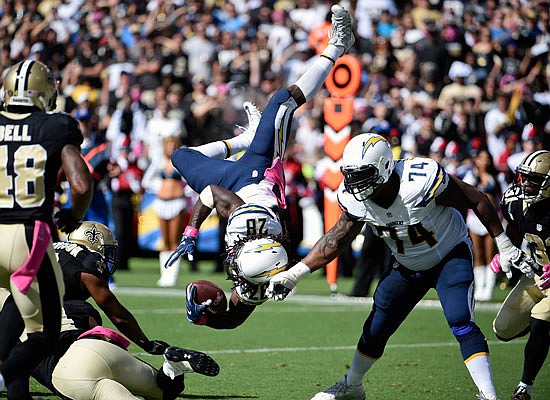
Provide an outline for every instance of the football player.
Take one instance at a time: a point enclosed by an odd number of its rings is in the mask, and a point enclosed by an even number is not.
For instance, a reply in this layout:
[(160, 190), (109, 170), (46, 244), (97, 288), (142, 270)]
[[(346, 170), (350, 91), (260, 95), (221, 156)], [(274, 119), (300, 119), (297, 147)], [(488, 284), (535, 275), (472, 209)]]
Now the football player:
[[(508, 223), (506, 232), (514, 244), (521, 248), (535, 260), (538, 265), (538, 275), (533, 278), (523, 275), (504, 301), (493, 323), (493, 330), (501, 341), (508, 341), (529, 333), (529, 338), (525, 346), (523, 372), (522, 377), (512, 396), (512, 400), (530, 400), (533, 384), (547, 357), (550, 345), (550, 151), (538, 150), (525, 157), (517, 168), (515, 180), (510, 189), (504, 195), (502, 208), (504, 216)], [(493, 260), (492, 266), (495, 273), (500, 270), (497, 260)]]
[[(219, 367), (215, 361), (204, 353), (173, 346), (167, 347), (163, 353), (165, 361), (159, 370), (124, 351), (130, 342), (114, 331), (101, 326), (101, 316), (90, 304), (82, 300), (64, 301), (65, 315), (62, 322), (63, 327), (54, 350), (32, 370), (31, 376), (60, 397), (80, 399), (132, 398), (136, 395), (148, 399), (173, 400), (184, 390), (184, 373), (194, 372), (209, 376), (218, 375)], [(8, 399), (27, 399), (31, 398), (28, 388), (29, 375), (19, 377), (8, 386)], [(0, 291), (0, 325), (7, 322), (3, 317), (17, 311), (10, 295)]]
[(150, 354), (162, 354), (168, 345), (164, 342), (159, 340), (149, 340), (130, 311), (125, 308), (110, 289), (108, 284), (109, 278), (117, 269), (117, 252), (118, 244), (109, 228), (99, 222), (85, 221), (75, 230), (68, 235), (66, 242), (55, 242), (53, 245), (63, 272), (65, 290), (64, 301), (85, 300), (91, 297), (116, 327), (133, 342)]
[(315, 396), (315, 400), (345, 399), (364, 400), (365, 394), (362, 383), (365, 374), (383, 354), (387, 341), (431, 287), (436, 289), (448, 324), (459, 344), (464, 362), (478, 390), (480, 399), (496, 400), (490, 365), (489, 351), (485, 337), (475, 323), (473, 311), (473, 274), (471, 244), (461, 212), (472, 208), (497, 242), (503, 264), (529, 273), (534, 262), (511, 242), (505, 234), (494, 206), (482, 192), (450, 175), (434, 160), (427, 158), (412, 158), (394, 161), (390, 145), (383, 137), (371, 132), (354, 137), (344, 148), (342, 171), (344, 178), (338, 192), (338, 201), (343, 212), (337, 222), (315, 245), (303, 260), (291, 268), (272, 277), (267, 292), (268, 297), (283, 300), (300, 279), (330, 262), (358, 234), (365, 223), (386, 242), (394, 258), (394, 265), (380, 281), (374, 295), (374, 305), (365, 323), (348, 373), (336, 384)]
[[(53, 228), (52, 217), (56, 178), (61, 167), (70, 185), (71, 208), (61, 209), (57, 214), (57, 227), (66, 232), (74, 230), (85, 213), (92, 199), (92, 179), (87, 167), (81, 156), (80, 148), (83, 138), (76, 120), (67, 114), (50, 112), (55, 109), (57, 93), (52, 73), (42, 62), (26, 60), (13, 65), (6, 74), (1, 91), (4, 110), (0, 112), (0, 233), (5, 245), (0, 255), (0, 273), (1, 287), (9, 289), (21, 315), (28, 335), (26, 340), (18, 343), (0, 365), (0, 390), (14, 380), (18, 374), (26, 373), (43, 358), (56, 341), (60, 331), (63, 289), (61, 269), (56, 259), (51, 240)], [(12, 331), (16, 327), (10, 326), (7, 330)], [(4, 330), (2, 335), (11, 333)]]
[[(244, 106), (252, 125), (244, 134), (228, 141), (216, 142), (194, 148), (179, 148), (172, 156), (172, 162), (187, 182), (201, 196), (195, 207), (192, 220), (185, 229), (179, 246), (166, 262), (167, 268), (178, 258), (185, 254), (192, 257), (200, 225), (214, 207), (218, 208), (218, 202), (223, 201), (223, 195), (218, 188), (223, 188), (237, 195), (242, 201), (241, 207), (237, 207), (229, 216), (226, 238), (230, 247), (236, 239), (252, 235), (278, 235), (283, 231), (274, 207), (285, 207), (284, 190), (284, 180), (281, 159), (284, 155), (290, 132), (291, 121), (295, 110), (306, 102), (311, 100), (320, 89), (331, 70), (336, 60), (349, 50), (355, 41), (351, 28), (351, 18), (347, 11), (338, 5), (332, 5), (332, 35), (325, 50), (307, 71), (291, 87), (279, 89), (272, 97), (258, 122), (259, 113), (249, 104)], [(233, 151), (247, 149), (243, 156), (236, 161), (223, 160), (212, 158), (219, 155), (230, 156)], [(256, 131), (253, 126), (258, 123)]]

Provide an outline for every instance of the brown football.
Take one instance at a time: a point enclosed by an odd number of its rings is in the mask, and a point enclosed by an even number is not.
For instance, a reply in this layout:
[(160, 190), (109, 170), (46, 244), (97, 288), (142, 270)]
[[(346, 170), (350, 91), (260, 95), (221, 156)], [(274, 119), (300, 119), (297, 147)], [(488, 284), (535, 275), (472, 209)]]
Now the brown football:
[(209, 299), (212, 299), (212, 303), (208, 308), (209, 311), (215, 314), (222, 313), (226, 311), (228, 305), (226, 296), (222, 288), (215, 283), (207, 280), (197, 280), (191, 284), (197, 288), (195, 296), (195, 301), (198, 305), (202, 303)]

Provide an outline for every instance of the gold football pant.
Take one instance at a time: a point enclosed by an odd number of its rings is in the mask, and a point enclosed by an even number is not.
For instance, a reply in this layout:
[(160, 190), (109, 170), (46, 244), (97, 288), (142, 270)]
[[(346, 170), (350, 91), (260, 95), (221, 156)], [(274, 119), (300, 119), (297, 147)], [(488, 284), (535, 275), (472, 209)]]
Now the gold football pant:
[(55, 388), (64, 395), (74, 400), (110, 400), (115, 399), (120, 400), (139, 399), (138, 395), (146, 399), (156, 399), (161, 400), (163, 395), (161, 390), (156, 383), (156, 369), (116, 345), (97, 339), (81, 339), (74, 342), (65, 354), (59, 361), (52, 374), (52, 381)]

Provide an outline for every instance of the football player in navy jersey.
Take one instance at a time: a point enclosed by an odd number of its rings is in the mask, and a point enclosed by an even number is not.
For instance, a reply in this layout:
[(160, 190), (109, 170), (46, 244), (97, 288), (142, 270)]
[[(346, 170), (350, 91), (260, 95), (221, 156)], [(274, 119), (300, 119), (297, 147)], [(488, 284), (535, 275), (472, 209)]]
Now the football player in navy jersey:
[(495, 208), (483, 193), (446, 173), (440, 165), (428, 158), (412, 158), (394, 161), (389, 143), (381, 136), (371, 133), (355, 136), (346, 146), (342, 158), (344, 179), (338, 191), (338, 198), (342, 213), (336, 224), (315, 245), (302, 261), (291, 268), (272, 277), (266, 294), (276, 300), (284, 299), (300, 279), (330, 262), (361, 230), (364, 224), (385, 241), (394, 256), (393, 267), (381, 279), (374, 295), (374, 305), (365, 323), (348, 373), (333, 386), (314, 396), (314, 400), (330, 400), (337, 399), (362, 400), (366, 397), (362, 382), (365, 374), (382, 355), (388, 340), (430, 288), (436, 288), (448, 325), (459, 344), (464, 362), (479, 392), (478, 399), (496, 400), (486, 339), (475, 322), (473, 311), (473, 274), (471, 244), (461, 212), (472, 208), (496, 241), (501, 253), (501, 260), (508, 270), (512, 266), (529, 273), (534, 262), (510, 242), (504, 231)]
[[(57, 214), (57, 227), (66, 232), (74, 230), (85, 213), (92, 199), (92, 179), (80, 152), (80, 145), (83, 139), (76, 120), (67, 114), (49, 112), (55, 109), (57, 92), (52, 73), (43, 63), (26, 59), (8, 69), (1, 91), (4, 110), (0, 114), (0, 233), (4, 244), (3, 250), (0, 254), (0, 273), (1, 287), (9, 289), (23, 319), (28, 339), (18, 343), (0, 365), (0, 389), (14, 380), (18, 374), (26, 373), (43, 358), (56, 341), (60, 330), (63, 289), (61, 269), (55, 257), (51, 239), (54, 228), (52, 219), (55, 183), (58, 173), (61, 168), (70, 185), (71, 208), (62, 209)], [(3, 330), (2, 335), (14, 333), (11, 326), (8, 332)]]
[[(527, 155), (517, 167), (516, 178), (510, 189), (505, 193), (502, 204), (503, 215), (508, 223), (506, 232), (514, 244), (521, 248), (538, 263), (537, 277), (523, 275), (504, 301), (493, 323), (493, 328), (499, 340), (506, 341), (529, 334), (528, 340), (525, 346), (523, 372), (521, 379), (512, 396), (512, 400), (530, 400), (533, 384), (547, 357), (550, 346), (550, 151), (540, 150)], [(494, 272), (499, 272), (498, 263), (493, 260)]]
[[(349, 13), (339, 5), (332, 5), (332, 35), (324, 51), (298, 80), (287, 88), (281, 88), (271, 97), (261, 117), (252, 104), (245, 102), (245, 108), (250, 120), (250, 126), (243, 134), (227, 141), (214, 142), (194, 148), (179, 148), (172, 155), (172, 162), (191, 188), (201, 195), (195, 207), (194, 214), (207, 215), (194, 219), (186, 228), (179, 246), (165, 263), (168, 268), (180, 256), (187, 255), (192, 257), (199, 227), (211, 210), (217, 207), (218, 187), (234, 192), (242, 201), (242, 207), (235, 209), (229, 217), (226, 239), (230, 247), (237, 239), (253, 234), (278, 235), (283, 231), (277, 214), (272, 211), (277, 207), (285, 208), (284, 189), (284, 177), (281, 160), (284, 155), (291, 131), (291, 124), (294, 112), (300, 106), (311, 100), (317, 94), (338, 58), (344, 55), (355, 42)], [(245, 149), (245, 153), (236, 161), (218, 159), (214, 157), (224, 158)]]

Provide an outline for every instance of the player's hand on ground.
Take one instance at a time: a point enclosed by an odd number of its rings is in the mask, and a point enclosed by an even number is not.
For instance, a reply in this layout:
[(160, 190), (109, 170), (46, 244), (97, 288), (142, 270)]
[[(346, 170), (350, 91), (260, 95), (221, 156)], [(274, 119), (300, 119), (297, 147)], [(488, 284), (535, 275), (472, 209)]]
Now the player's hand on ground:
[(196, 239), (193, 237), (184, 235), (181, 240), (177, 248), (170, 256), (166, 262), (164, 266), (166, 268), (170, 267), (177, 259), (183, 255), (187, 255), (188, 261), (193, 261), (194, 257), (193, 255), (196, 247)]
[(544, 273), (540, 276), (540, 280), (537, 282), (537, 286), (542, 290), (545, 290), (550, 288), (550, 264), (547, 264), (542, 267), (542, 272)]
[(188, 321), (192, 323), (197, 323), (201, 320), (201, 316), (205, 314), (208, 307), (212, 304), (211, 298), (200, 304), (197, 304), (195, 300), (197, 288), (193, 284), (189, 284), (186, 288), (186, 313)]
[(143, 349), (148, 353), (154, 355), (160, 355), (164, 354), (165, 350), (171, 346), (166, 342), (159, 340), (151, 340), (153, 341), (148, 341), (145, 345)]
[(56, 212), (54, 216), (56, 225), (59, 230), (65, 233), (70, 233), (76, 229), (81, 225), (81, 222), (74, 217), (70, 208), (63, 208)]

